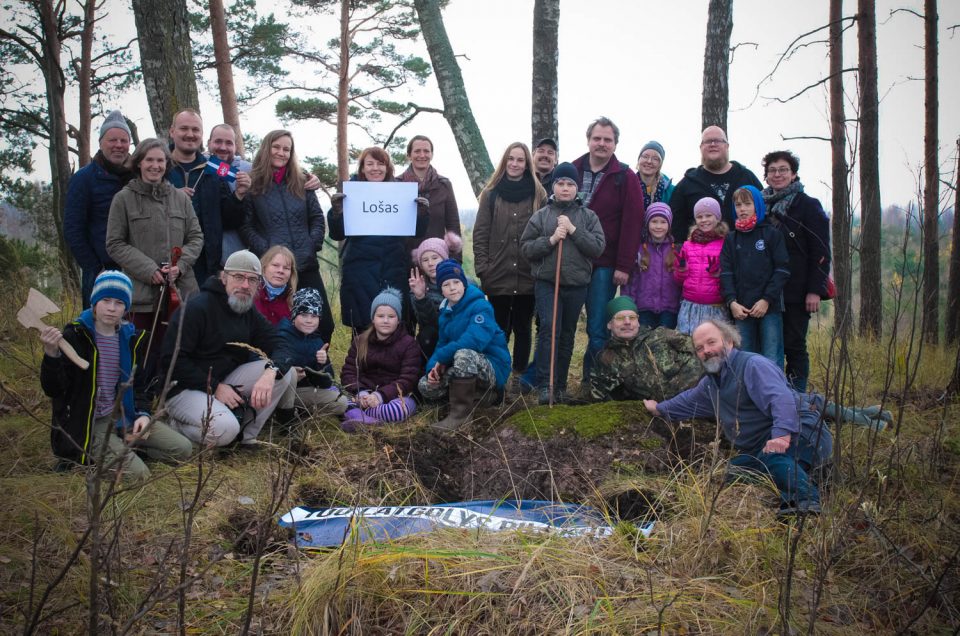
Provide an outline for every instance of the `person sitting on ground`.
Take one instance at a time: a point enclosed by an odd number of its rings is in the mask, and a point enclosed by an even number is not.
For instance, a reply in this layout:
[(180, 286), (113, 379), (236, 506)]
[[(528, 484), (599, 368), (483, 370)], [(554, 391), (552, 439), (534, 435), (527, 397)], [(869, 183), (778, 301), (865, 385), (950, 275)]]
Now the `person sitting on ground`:
[(334, 384), (334, 374), (328, 353), (329, 343), (324, 342), (318, 331), (322, 309), (323, 298), (318, 290), (311, 288), (297, 290), (292, 299), (291, 318), (282, 318), (278, 328), (281, 342), (274, 357), (278, 363), (293, 368), (296, 372), (296, 383), (289, 386), (278, 404), (277, 413), (279, 420), (288, 422), (293, 420), (295, 407), (300, 406), (309, 411), (315, 410), (340, 416), (347, 408), (348, 400)]
[(442, 261), (448, 259), (451, 251), (459, 254), (462, 250), (462, 238), (449, 231), (443, 239), (429, 238), (423, 241), (412, 253), (413, 267), (410, 272), (409, 284), (411, 301), (417, 329), (416, 338), (425, 361), (433, 354), (438, 336), (438, 327), (439, 309), (443, 296), (436, 279), (436, 267)]
[(637, 306), (629, 296), (619, 296), (608, 303), (606, 309), (611, 337), (598, 355), (596, 365), (590, 379), (588, 399), (595, 401), (656, 399), (662, 400), (696, 384), (703, 373), (703, 368), (694, 351), (691, 337), (671, 329), (642, 326), (639, 321)]
[[(239, 437), (241, 449), (256, 449), (258, 434), (272, 414), (288, 386), (296, 381), (296, 372), (283, 362), (277, 364), (253, 354), (252, 347), (268, 356), (273, 355), (280, 343), (278, 332), (254, 307), (254, 291), (260, 285), (261, 261), (250, 251), (240, 250), (229, 256), (221, 273), (207, 279), (200, 291), (179, 308), (172, 319), (163, 343), (161, 366), (176, 383), (168, 392), (167, 407), (181, 433), (196, 443), (224, 447)], [(249, 405), (254, 410), (255, 418), (243, 417)]]
[[(103, 463), (108, 469), (121, 471), (124, 477), (141, 480), (150, 477), (150, 470), (132, 449), (141, 448), (153, 459), (178, 462), (188, 460), (193, 452), (190, 441), (161, 421), (151, 421), (150, 412), (152, 397), (146, 373), (137, 373), (131, 383), (131, 375), (146, 349), (147, 335), (122, 318), (132, 302), (133, 286), (131, 280), (122, 272), (109, 270), (96, 277), (91, 292), (91, 308), (85, 310), (61, 331), (52, 326), (45, 327), (40, 334), (44, 352), (40, 373), (42, 390), (53, 399), (51, 443), (54, 454), (59, 460), (55, 469), (62, 470), (73, 464)], [(60, 353), (58, 346), (61, 340), (71, 344), (81, 358), (91, 363), (84, 371)]]
[(349, 402), (341, 427), (347, 432), (355, 432), (358, 426), (402, 422), (416, 412), (416, 404), (412, 396), (421, 370), (422, 361), (419, 346), (414, 338), (408, 334), (402, 323), (402, 297), (399, 290), (388, 287), (372, 299), (370, 311), (370, 326), (354, 338), (342, 369), (342, 381), (344, 389), (354, 396)]
[(263, 278), (260, 286), (255, 293), (254, 300), (256, 309), (272, 324), (276, 326), (284, 319), (289, 319), (294, 296), (298, 289), (299, 281), (294, 253), (286, 247), (281, 245), (274, 245), (267, 250), (261, 258), (261, 266), (263, 273)]
[[(537, 377), (540, 384), (539, 404), (546, 404), (552, 401), (563, 402), (567, 400), (566, 391), (570, 361), (572, 356), (577, 322), (586, 299), (593, 268), (593, 261), (603, 253), (605, 242), (604, 232), (597, 215), (583, 205), (578, 194), (579, 175), (573, 164), (563, 163), (555, 168), (553, 175), (553, 196), (549, 204), (536, 212), (531, 218), (521, 236), (521, 253), (529, 262), (535, 281), (534, 291), (539, 322), (537, 350), (534, 357), (538, 366)], [(554, 394), (550, 395), (551, 340), (556, 337)], [(558, 257), (561, 261), (558, 288), (556, 279)], [(554, 288), (559, 290), (554, 315)]]
[(781, 503), (778, 515), (818, 514), (821, 509), (819, 491), (809, 475), (831, 461), (832, 434), (817, 412), (809, 408), (802, 396), (791, 389), (781, 368), (763, 356), (739, 350), (740, 336), (733, 327), (722, 321), (708, 320), (694, 330), (693, 341), (697, 355), (707, 372), (697, 385), (666, 401), (644, 400), (644, 405), (650, 413), (673, 422), (696, 417), (719, 420), (725, 435), (737, 452), (730, 462), (730, 477), (752, 474), (769, 475), (780, 492)]
[(504, 333), (495, 321), (493, 309), (481, 290), (468, 282), (460, 263), (452, 259), (446, 259), (437, 266), (437, 279), (445, 299), (440, 307), (438, 344), (427, 364), (428, 373), (419, 379), (419, 390), (426, 400), (439, 401), (449, 394), (450, 409), (447, 417), (437, 423), (436, 427), (447, 430), (455, 430), (465, 422), (473, 408), (477, 392), (490, 394), (495, 402), (502, 399), (503, 389), (511, 370), (511, 361)]

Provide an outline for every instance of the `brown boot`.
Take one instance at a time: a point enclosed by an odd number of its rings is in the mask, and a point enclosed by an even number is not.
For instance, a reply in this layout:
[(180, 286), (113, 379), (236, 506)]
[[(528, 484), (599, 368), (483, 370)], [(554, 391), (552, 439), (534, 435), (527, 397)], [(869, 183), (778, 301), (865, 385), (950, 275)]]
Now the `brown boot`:
[(449, 380), (449, 397), (450, 407), (447, 417), (433, 425), (437, 428), (450, 431), (457, 430), (465, 423), (473, 409), (474, 405), (476, 380), (475, 376), (464, 378), (454, 377)]

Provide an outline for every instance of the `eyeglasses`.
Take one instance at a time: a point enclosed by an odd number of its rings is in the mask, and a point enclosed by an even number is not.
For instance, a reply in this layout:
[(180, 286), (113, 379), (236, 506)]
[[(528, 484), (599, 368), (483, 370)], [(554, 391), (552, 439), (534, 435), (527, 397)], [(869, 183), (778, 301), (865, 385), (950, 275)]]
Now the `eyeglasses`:
[(648, 161), (657, 163), (661, 162), (660, 156), (655, 153), (649, 154), (640, 155), (639, 160), (644, 161)]
[(788, 167), (782, 167), (778, 168), (767, 168), (767, 175), (783, 175), (791, 173), (792, 169)]
[(228, 273), (228, 275), (236, 284), (241, 285), (245, 282), (248, 283), (251, 287), (258, 286), (260, 281), (260, 276), (255, 275), (247, 276), (241, 273)]
[(637, 314), (630, 314), (626, 315), (620, 316), (615, 316), (613, 319), (615, 323), (620, 324), (628, 322), (638, 322), (639, 318)]
[(701, 142), (701, 146), (708, 146), (725, 145), (729, 142), (724, 139), (706, 139)]

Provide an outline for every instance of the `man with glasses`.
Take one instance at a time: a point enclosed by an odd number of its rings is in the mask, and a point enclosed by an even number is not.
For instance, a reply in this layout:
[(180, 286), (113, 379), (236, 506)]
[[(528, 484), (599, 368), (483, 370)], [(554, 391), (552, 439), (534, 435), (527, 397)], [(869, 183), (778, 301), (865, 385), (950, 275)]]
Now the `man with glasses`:
[(620, 400), (665, 399), (696, 384), (703, 372), (703, 368), (694, 351), (691, 337), (671, 329), (642, 327), (639, 323), (637, 307), (632, 299), (626, 296), (618, 296), (606, 305), (607, 326), (611, 336), (597, 358), (590, 381), (588, 399), (595, 401)]
[[(212, 446), (225, 446), (240, 437), (240, 449), (255, 448), (257, 435), (273, 412), (286, 388), (295, 380), (295, 370), (279, 367), (269, 360), (257, 358), (248, 347), (253, 347), (271, 356), (280, 341), (277, 331), (253, 306), (254, 295), (261, 281), (261, 262), (254, 254), (241, 249), (230, 256), (218, 276), (210, 277), (193, 297), (175, 313), (165, 337), (161, 365), (165, 370), (173, 365), (171, 377), (174, 383), (168, 394), (167, 407), (175, 421), (171, 424), (191, 441)], [(208, 391), (213, 395), (208, 410)]]
[(725, 130), (716, 126), (710, 126), (703, 131), (700, 145), (701, 157), (701, 165), (687, 170), (683, 178), (676, 186), (669, 202), (673, 215), (671, 233), (675, 241), (682, 242), (687, 236), (694, 219), (693, 209), (696, 202), (705, 197), (712, 197), (721, 204), (722, 218), (732, 229), (735, 218), (735, 212), (731, 196), (738, 188), (750, 185), (762, 190), (762, 185), (754, 173), (739, 163), (729, 159), (729, 145)]

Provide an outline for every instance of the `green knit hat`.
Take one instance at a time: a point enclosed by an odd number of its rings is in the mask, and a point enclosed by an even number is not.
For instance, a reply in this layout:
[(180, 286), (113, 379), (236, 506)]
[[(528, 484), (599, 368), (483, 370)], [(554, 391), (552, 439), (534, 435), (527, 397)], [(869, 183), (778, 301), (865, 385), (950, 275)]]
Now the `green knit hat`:
[(638, 309), (634, 301), (628, 296), (621, 295), (609, 301), (606, 306), (606, 318), (609, 322), (618, 312), (628, 310), (635, 313), (639, 313)]

